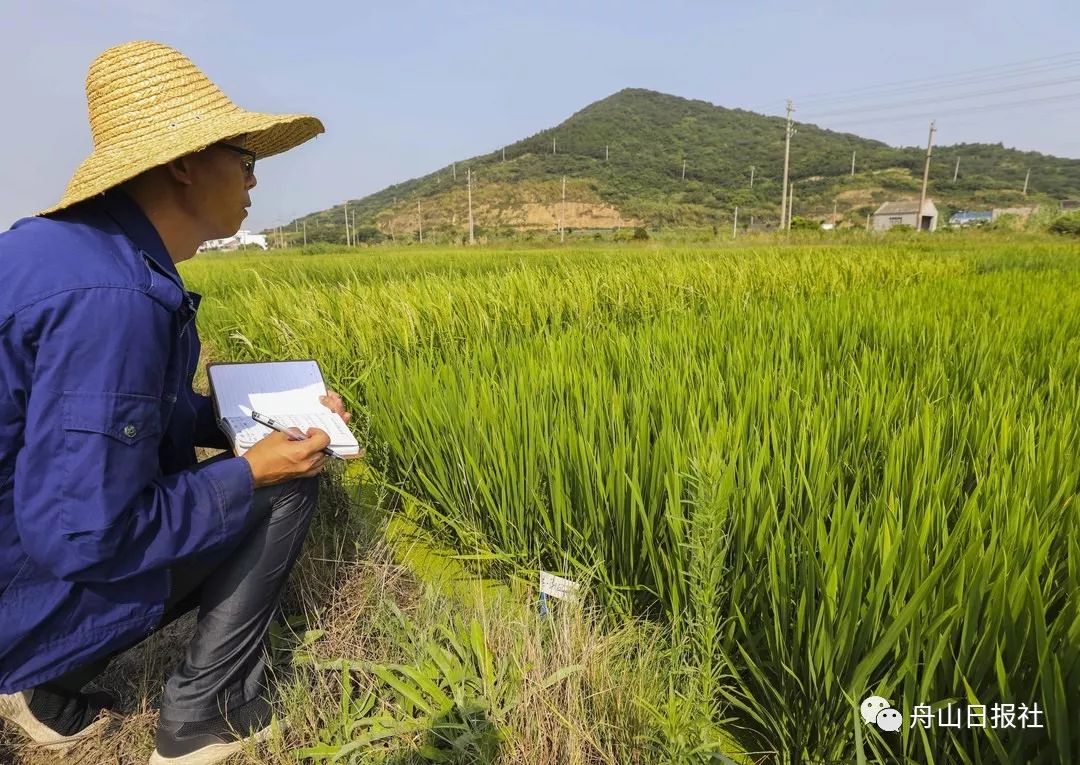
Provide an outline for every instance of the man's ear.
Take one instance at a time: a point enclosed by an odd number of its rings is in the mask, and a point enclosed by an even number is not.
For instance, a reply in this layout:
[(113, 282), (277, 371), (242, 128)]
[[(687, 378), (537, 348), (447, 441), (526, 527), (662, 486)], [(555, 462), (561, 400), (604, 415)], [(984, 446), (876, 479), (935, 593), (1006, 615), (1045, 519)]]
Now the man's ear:
[(164, 167), (170, 178), (174, 181), (182, 185), (192, 185), (194, 182), (194, 176), (195, 166), (198, 161), (196, 154), (189, 154), (168, 162)]

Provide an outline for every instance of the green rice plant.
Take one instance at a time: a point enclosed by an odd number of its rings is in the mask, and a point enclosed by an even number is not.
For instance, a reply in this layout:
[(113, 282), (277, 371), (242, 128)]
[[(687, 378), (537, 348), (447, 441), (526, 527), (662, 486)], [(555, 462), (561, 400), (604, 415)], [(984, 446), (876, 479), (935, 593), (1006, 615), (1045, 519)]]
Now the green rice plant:
[[(1080, 482), (1080, 441), (1075, 400), (1080, 384), (1080, 252), (1040, 240), (941, 244), (926, 240), (869, 247), (603, 250), (465, 255), (419, 254), (412, 261), (291, 260), (241, 284), (230, 260), (210, 263), (204, 330), (235, 359), (313, 355), (363, 419), (386, 456), (376, 464), (387, 480), (423, 500), (428, 527), (470, 552), (479, 536), (503, 562), (591, 577), (591, 590), (611, 614), (644, 616), (672, 630), (678, 665), (693, 670), (698, 691), (669, 695), (673, 732), (719, 722), (744, 751), (775, 751), (780, 761), (1059, 762), (1080, 761), (1080, 619), (1075, 598), (1080, 579), (1076, 495)], [(863, 724), (857, 706), (869, 694), (885, 696), (909, 716), (916, 705), (1039, 703), (1046, 728), (1026, 730), (904, 729), (892, 735)]]

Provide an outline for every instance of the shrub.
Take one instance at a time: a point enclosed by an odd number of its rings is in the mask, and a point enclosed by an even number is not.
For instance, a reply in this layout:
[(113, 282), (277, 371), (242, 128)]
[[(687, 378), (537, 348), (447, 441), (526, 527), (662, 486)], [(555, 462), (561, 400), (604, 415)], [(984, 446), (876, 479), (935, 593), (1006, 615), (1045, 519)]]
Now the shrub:
[(375, 244), (380, 242), (387, 238), (376, 226), (357, 226), (355, 233), (355, 241), (362, 243)]
[(1071, 236), (1080, 236), (1080, 212), (1074, 212), (1057, 217), (1050, 225), (1048, 229), (1052, 233)]
[(1022, 229), (1024, 221), (1021, 217), (1015, 214), (1010, 213), (1001, 215), (995, 220), (991, 221), (987, 228), (996, 231), (1017, 231)]

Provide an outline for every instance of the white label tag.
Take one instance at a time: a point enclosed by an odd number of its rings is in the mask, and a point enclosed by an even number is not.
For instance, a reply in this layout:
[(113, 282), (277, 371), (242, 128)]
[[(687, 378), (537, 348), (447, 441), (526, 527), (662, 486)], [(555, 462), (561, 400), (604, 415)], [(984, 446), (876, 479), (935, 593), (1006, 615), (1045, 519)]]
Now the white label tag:
[(539, 575), (540, 583), (540, 591), (547, 596), (570, 602), (577, 602), (581, 585), (568, 579), (564, 578), (545, 572), (541, 571)]

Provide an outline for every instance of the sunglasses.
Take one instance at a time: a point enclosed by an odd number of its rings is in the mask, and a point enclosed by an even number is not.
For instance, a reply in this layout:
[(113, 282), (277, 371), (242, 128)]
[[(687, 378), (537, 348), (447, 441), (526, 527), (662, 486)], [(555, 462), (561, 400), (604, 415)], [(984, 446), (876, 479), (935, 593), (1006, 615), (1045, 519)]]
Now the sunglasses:
[(227, 143), (218, 143), (217, 146), (221, 147), (243, 156), (242, 165), (246, 177), (250, 178), (254, 173), (254, 168), (257, 156), (255, 152), (244, 148)]

